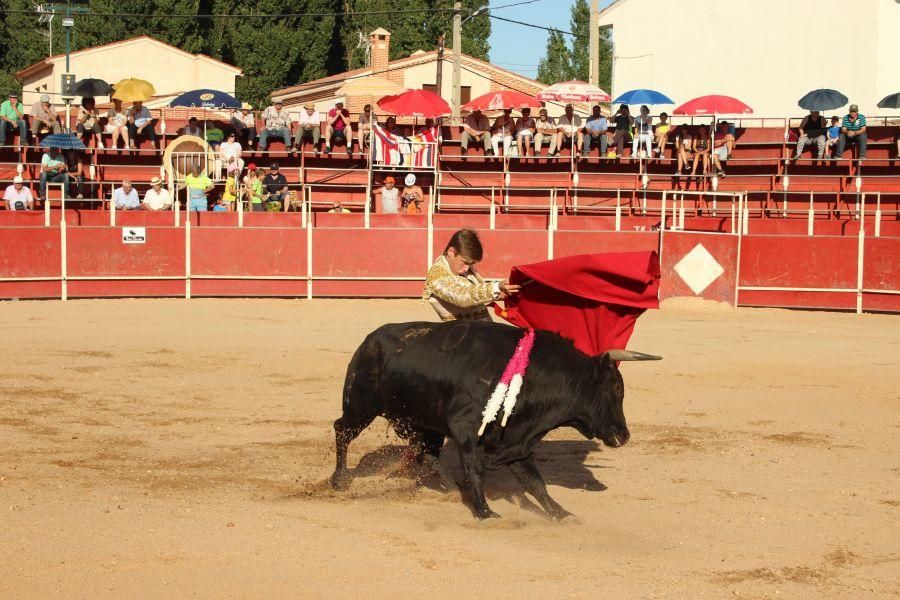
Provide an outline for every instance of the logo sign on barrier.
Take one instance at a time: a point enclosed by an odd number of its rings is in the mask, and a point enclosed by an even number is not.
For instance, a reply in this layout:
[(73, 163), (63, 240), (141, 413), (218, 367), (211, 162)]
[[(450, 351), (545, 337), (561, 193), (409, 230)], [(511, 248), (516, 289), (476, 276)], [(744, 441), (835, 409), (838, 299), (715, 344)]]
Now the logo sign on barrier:
[(144, 244), (146, 241), (146, 227), (122, 227), (122, 243), (129, 244)]

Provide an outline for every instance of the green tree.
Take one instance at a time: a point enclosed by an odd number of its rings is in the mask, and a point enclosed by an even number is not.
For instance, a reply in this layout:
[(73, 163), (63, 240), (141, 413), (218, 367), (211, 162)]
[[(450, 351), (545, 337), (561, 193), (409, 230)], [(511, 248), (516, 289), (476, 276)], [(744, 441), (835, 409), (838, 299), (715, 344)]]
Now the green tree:
[[(546, 57), (541, 61), (541, 65), (547, 64), (543, 76), (539, 65), (538, 80), (544, 83), (553, 83), (569, 79), (577, 79), (588, 82), (590, 78), (590, 7), (587, 0), (575, 0), (570, 10), (570, 29), (573, 34), (570, 47), (560, 33), (555, 39), (552, 32), (548, 44)], [(598, 85), (605, 90), (610, 90), (611, 81), (612, 49), (609, 30), (604, 29), (600, 31), (598, 58), (600, 70)], [(564, 74), (565, 78), (553, 78)], [(568, 67), (564, 68), (562, 63), (567, 63)]]
[(558, 30), (552, 29), (548, 38), (546, 54), (539, 62), (537, 76), (537, 80), (548, 85), (559, 82), (569, 80), (573, 78), (571, 59), (571, 54), (562, 33)]

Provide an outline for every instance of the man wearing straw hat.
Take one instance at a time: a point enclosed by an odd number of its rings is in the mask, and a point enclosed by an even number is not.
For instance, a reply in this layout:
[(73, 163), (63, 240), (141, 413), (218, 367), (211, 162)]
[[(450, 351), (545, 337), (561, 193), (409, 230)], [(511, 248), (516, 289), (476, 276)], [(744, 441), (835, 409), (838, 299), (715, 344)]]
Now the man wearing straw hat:
[(321, 135), (321, 116), (312, 103), (305, 103), (298, 119), (298, 129), (295, 138), (295, 145), (298, 150), (302, 149), (303, 141), (308, 139), (312, 142), (315, 152), (319, 154), (319, 143)]
[(242, 147), (247, 148), (251, 148), (256, 136), (256, 125), (255, 116), (252, 111), (252, 107), (249, 103), (243, 102), (239, 114), (236, 110), (232, 115), (231, 124), (240, 138)]
[(161, 211), (170, 209), (172, 205), (172, 201), (168, 190), (162, 187), (162, 182), (159, 176), (155, 176), (150, 179), (151, 188), (146, 192), (141, 206), (144, 210), (153, 211)]

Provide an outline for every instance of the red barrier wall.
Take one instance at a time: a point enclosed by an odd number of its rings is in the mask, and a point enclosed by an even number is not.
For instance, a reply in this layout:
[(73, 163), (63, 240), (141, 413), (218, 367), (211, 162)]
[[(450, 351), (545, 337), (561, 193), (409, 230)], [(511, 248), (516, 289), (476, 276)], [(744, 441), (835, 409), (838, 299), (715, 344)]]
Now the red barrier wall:
[[(61, 272), (60, 233), (59, 228), (3, 228), (0, 232), (0, 279), (7, 278), (59, 277)], [(60, 297), (62, 284), (58, 281), (0, 282), (0, 296), (7, 298), (35, 298)]]
[[(722, 234), (706, 234), (694, 232), (674, 231), (665, 231), (661, 239), (661, 273), (660, 300), (678, 296), (698, 296), (708, 299), (734, 304), (735, 298), (735, 283), (737, 275), (737, 256), (738, 236)], [(699, 282), (701, 276), (698, 272), (698, 267), (715, 266), (716, 262), (724, 271), (710, 282), (696, 295), (689, 285), (688, 280)], [(697, 260), (691, 268), (687, 268), (687, 261), (694, 261), (694, 257), (705, 257)], [(682, 263), (690, 253), (692, 258)]]

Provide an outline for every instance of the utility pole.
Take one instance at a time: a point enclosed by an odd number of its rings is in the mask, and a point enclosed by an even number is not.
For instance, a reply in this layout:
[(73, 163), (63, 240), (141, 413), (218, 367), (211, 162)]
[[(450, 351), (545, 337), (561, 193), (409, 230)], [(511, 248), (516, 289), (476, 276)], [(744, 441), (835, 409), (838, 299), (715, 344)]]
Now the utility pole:
[(75, 24), (74, 14), (86, 14), (90, 12), (88, 8), (72, 6), (69, 0), (66, 5), (52, 5), (46, 8), (53, 12), (63, 12), (62, 25), (66, 33), (66, 55), (65, 72), (61, 75), (60, 86), (61, 96), (66, 105), (66, 129), (69, 130), (70, 120), (71, 101), (75, 97), (68, 94), (68, 90), (75, 81), (75, 75), (70, 70), (71, 31)]
[(452, 124), (457, 127), (460, 122), (461, 72), (461, 11), (462, 9), (460, 0), (454, 3), (453, 28), (453, 77), (452, 106)]
[(590, 29), (589, 40), (589, 83), (593, 85), (599, 85), (599, 0), (592, 0), (590, 12), (589, 25)]
[(443, 60), (445, 45), (445, 37), (442, 33), (438, 38), (438, 48), (436, 70), (436, 88), (438, 96), (442, 96), (443, 68)]

